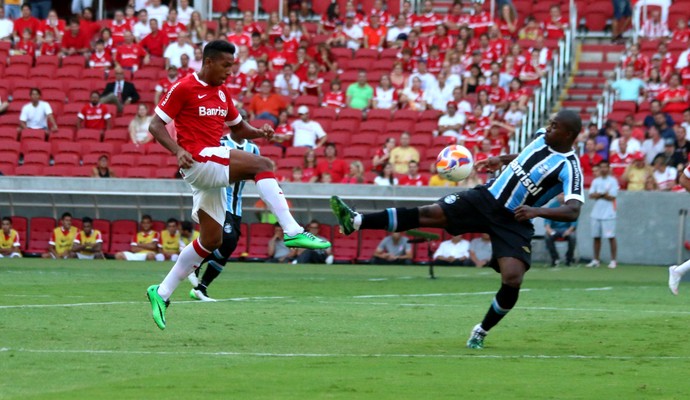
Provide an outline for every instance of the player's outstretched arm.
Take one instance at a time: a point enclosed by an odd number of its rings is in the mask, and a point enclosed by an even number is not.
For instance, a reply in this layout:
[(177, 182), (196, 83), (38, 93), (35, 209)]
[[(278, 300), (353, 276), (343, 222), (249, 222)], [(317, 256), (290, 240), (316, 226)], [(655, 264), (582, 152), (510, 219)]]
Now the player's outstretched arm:
[(164, 147), (177, 156), (179, 168), (190, 168), (193, 163), (193, 159), (190, 153), (180, 147), (172, 138), (165, 127), (166, 123), (156, 114), (154, 114), (149, 127), (149, 131), (156, 140)]
[(475, 162), (474, 168), (478, 171), (482, 171), (494, 172), (501, 168), (504, 165), (506, 165), (515, 159), (519, 154), (510, 154), (496, 157), (490, 157), (486, 159), (479, 161)]
[(270, 140), (274, 134), (274, 130), (270, 125), (266, 124), (260, 128), (256, 128), (247, 123), (246, 121), (242, 120), (240, 123), (230, 127), (231, 129), (231, 137), (234, 141), (239, 142), (245, 139), (249, 140), (261, 138), (265, 138)]
[(519, 221), (526, 221), (538, 217), (542, 217), (553, 221), (572, 222), (578, 220), (582, 204), (580, 201), (571, 199), (567, 201), (564, 205), (554, 208), (547, 208), (524, 206), (519, 206), (515, 211), (515, 218)]

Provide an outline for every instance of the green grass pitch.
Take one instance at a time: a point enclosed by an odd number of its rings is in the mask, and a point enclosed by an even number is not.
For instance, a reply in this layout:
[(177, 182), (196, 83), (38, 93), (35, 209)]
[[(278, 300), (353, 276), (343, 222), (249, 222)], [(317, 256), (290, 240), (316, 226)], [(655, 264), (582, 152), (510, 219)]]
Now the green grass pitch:
[(0, 260), (0, 399), (433, 399), (687, 399), (690, 392), (690, 331), (690, 285), (682, 284), (678, 298), (668, 293), (666, 268), (621, 266), (617, 269), (547, 268), (536, 266), (527, 274), (518, 306), (488, 335), (484, 351), (464, 348), (471, 327), (481, 320), (501, 281), (493, 270), (466, 268), (437, 269), (438, 280), (428, 280), (426, 267), (306, 266), (237, 263), (227, 267), (209, 292), (222, 301), (215, 303), (191, 302), (186, 281), (174, 294), (165, 332), (154, 327), (144, 288), (160, 281), (170, 267), (170, 263), (147, 263), (23, 260)]

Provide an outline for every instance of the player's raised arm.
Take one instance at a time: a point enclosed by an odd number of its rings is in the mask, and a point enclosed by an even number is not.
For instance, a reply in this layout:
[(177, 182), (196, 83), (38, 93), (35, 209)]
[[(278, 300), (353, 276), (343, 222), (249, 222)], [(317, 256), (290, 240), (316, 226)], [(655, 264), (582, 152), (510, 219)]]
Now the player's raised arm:
[(554, 221), (571, 222), (575, 221), (579, 218), (582, 202), (572, 199), (561, 206), (556, 208), (547, 208), (523, 206), (519, 206), (515, 211), (515, 218), (519, 221), (526, 221), (538, 217), (540, 217)]
[(505, 155), (493, 157), (478, 161), (475, 163), (474, 168), (478, 171), (482, 171), (495, 172), (503, 166), (508, 164), (515, 159), (519, 155), (515, 154), (508, 154), (510, 155)]
[(237, 124), (231, 126), (231, 133), (230, 135), (233, 140), (240, 143), (244, 139), (253, 140), (251, 139), (265, 138), (270, 140), (274, 134), (274, 130), (269, 124), (265, 124), (260, 128), (256, 128), (247, 123), (247, 122), (243, 120)]

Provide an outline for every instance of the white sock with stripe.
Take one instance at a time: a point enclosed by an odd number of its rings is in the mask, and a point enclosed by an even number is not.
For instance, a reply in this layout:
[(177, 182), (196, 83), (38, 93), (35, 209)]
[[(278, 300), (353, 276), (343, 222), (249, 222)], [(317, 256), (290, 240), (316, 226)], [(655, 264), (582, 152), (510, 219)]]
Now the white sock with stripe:
[(185, 280), (194, 269), (198, 268), (203, 261), (211, 252), (204, 248), (199, 241), (199, 239), (195, 239), (192, 244), (185, 247), (181, 252), (175, 264), (158, 288), (158, 293), (166, 302), (180, 283)]
[(288, 236), (293, 236), (303, 232), (304, 230), (295, 220), (290, 211), (287, 201), (272, 172), (265, 172), (256, 175), (255, 180), (257, 190), (261, 198), (267, 205), (270, 211), (275, 215), (284, 231)]

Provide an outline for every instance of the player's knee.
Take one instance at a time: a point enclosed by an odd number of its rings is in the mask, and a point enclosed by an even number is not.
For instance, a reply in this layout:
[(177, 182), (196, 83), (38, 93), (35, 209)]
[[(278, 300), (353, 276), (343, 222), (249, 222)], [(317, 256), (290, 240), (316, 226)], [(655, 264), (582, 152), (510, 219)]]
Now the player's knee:
[(258, 157), (256, 164), (257, 169), (257, 173), (260, 172), (274, 171), (274, 165), (272, 161), (268, 158), (264, 157)]
[(222, 236), (220, 235), (217, 236), (215, 235), (211, 236), (204, 237), (203, 241), (200, 240), (200, 243), (207, 251), (212, 252), (216, 249), (220, 247), (222, 244)]
[(125, 260), (125, 257), (123, 253), (121, 252), (119, 252), (115, 254), (115, 259), (118, 260)]

